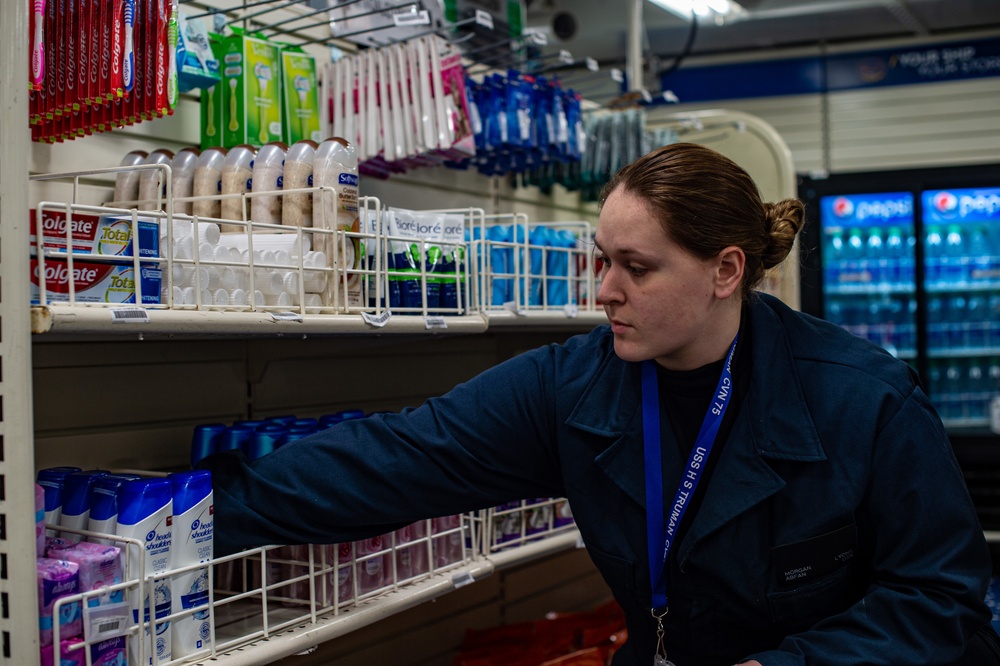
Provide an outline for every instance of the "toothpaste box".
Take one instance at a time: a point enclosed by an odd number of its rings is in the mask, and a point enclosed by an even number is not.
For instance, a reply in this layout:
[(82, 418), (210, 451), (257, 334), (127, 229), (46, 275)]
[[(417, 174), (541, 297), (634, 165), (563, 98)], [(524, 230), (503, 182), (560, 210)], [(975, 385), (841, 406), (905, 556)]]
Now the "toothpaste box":
[[(50, 258), (44, 261), (44, 273), (40, 268), (38, 259), (33, 257), (30, 261), (31, 304), (39, 304), (43, 277), (46, 301), (68, 301), (71, 279), (74, 289), (74, 300), (78, 303), (134, 304), (139, 303), (143, 305), (159, 304), (162, 280), (162, 270), (151, 265), (141, 265), (137, 284), (134, 266), (130, 263), (74, 261), (71, 272), (67, 260)], [(141, 300), (137, 299), (137, 285), (141, 290)]]
[[(73, 253), (128, 257), (133, 256), (132, 219), (129, 215), (98, 215), (75, 213), (72, 217), (71, 225), (72, 249)], [(66, 251), (68, 215), (64, 210), (40, 208), (41, 240), (43, 248), (47, 250)], [(139, 218), (137, 222), (139, 257), (159, 257), (159, 224), (155, 219)], [(39, 223), (39, 211), (33, 208), (29, 212), (29, 234), (32, 256), (37, 252), (38, 244), (37, 227)]]

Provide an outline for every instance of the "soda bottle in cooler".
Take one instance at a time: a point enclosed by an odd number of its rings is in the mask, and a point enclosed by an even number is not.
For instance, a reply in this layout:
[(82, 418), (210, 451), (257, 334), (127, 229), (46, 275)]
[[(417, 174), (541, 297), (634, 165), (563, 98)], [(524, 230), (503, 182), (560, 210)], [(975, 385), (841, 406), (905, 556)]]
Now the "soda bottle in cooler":
[(867, 330), (866, 335), (869, 340), (884, 347), (887, 345), (884, 339), (885, 325), (884, 320), (885, 310), (882, 302), (876, 297), (868, 299), (867, 306), (867, 314), (864, 322), (867, 326)]
[(945, 314), (944, 299), (938, 296), (931, 296), (927, 302), (927, 327), (928, 349), (933, 350), (939, 350), (944, 348), (947, 342), (945, 332)]
[(842, 305), (839, 299), (833, 297), (829, 297), (826, 305), (827, 321), (839, 325), (844, 325), (844, 314), (842, 310)]
[(973, 419), (981, 419), (987, 417), (988, 399), (988, 368), (984, 366), (982, 358), (974, 358), (970, 360), (967, 376), (967, 385), (968, 395), (966, 402), (969, 417)]
[(867, 265), (866, 245), (861, 228), (852, 228), (849, 234), (844, 254), (845, 258), (844, 263), (848, 278), (842, 278), (842, 282), (848, 282), (856, 284), (868, 284), (871, 280)]
[(967, 348), (969, 343), (968, 338), (969, 323), (967, 319), (968, 314), (967, 301), (964, 295), (956, 294), (947, 300), (945, 316), (947, 344), (950, 348), (961, 349)]
[(907, 314), (904, 299), (896, 298), (888, 298), (884, 305), (883, 323), (885, 330), (883, 338), (885, 340), (884, 347), (894, 355), (898, 356), (901, 350), (905, 349), (903, 337), (906, 322), (904, 318)]
[(904, 284), (903, 275), (903, 264), (907, 250), (900, 227), (889, 227), (885, 241), (884, 252), (886, 259), (885, 271), (883, 275), (883, 281), (890, 286), (897, 286)]
[(925, 247), (925, 281), (928, 286), (936, 286), (940, 285), (943, 279), (942, 270), (942, 263), (944, 256), (944, 239), (939, 226), (932, 225), (927, 228)]
[(959, 225), (949, 225), (945, 238), (943, 274), (943, 279), (951, 285), (965, 285), (968, 280), (968, 261), (962, 229)]
[(944, 403), (942, 417), (948, 419), (959, 419), (964, 416), (963, 409), (967, 393), (966, 389), (966, 375), (957, 359), (951, 359), (944, 368), (943, 380), (944, 392)]
[(1000, 294), (996, 293), (992, 293), (987, 300), (987, 311), (986, 315), (987, 329), (987, 344), (991, 347), (1000, 347)]
[(865, 257), (868, 269), (870, 284), (880, 286), (884, 285), (887, 281), (888, 269), (888, 260), (885, 254), (883, 238), (880, 228), (874, 226), (869, 229), (866, 242)]
[(987, 345), (989, 321), (988, 302), (987, 297), (981, 293), (972, 293), (967, 302), (967, 313), (965, 322), (967, 329), (967, 343), (969, 348), (980, 349)]
[(928, 365), (928, 374), (926, 384), (926, 388), (939, 415), (943, 416), (942, 411), (943, 399), (943, 382), (942, 369), (940, 361), (931, 359)]
[(986, 228), (982, 226), (976, 226), (970, 230), (968, 242), (969, 279), (972, 284), (985, 284), (990, 281), (992, 262), (991, 250)]
[(830, 233), (829, 238), (827, 256), (823, 259), (824, 267), (824, 279), (826, 284), (830, 287), (835, 287), (841, 283), (845, 273), (843, 264), (844, 260), (844, 241), (842, 231), (838, 229)]

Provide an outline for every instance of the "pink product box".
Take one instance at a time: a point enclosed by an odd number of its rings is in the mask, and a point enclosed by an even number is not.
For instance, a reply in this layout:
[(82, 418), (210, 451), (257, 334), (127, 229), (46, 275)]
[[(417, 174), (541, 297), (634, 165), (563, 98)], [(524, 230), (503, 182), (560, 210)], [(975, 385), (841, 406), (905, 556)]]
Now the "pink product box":
[[(72, 248), (75, 253), (128, 257), (134, 256), (132, 218), (127, 215), (98, 215), (74, 213), (71, 222), (65, 210), (41, 208), (41, 244), (47, 250), (67, 251), (67, 224), (72, 238)], [(139, 257), (159, 257), (159, 224), (151, 219), (137, 219), (137, 226)], [(37, 209), (30, 209), (29, 214), (29, 236), (32, 256), (37, 252), (39, 215)]]
[(58, 618), (53, 618), (53, 607), (59, 598), (79, 594), (79, 567), (75, 563), (49, 558), (39, 558), (36, 562), (38, 588), (40, 641), (43, 646), (52, 644), (54, 623), (58, 620), (61, 639), (82, 635), (82, 611), (80, 603), (64, 604), (60, 609)]
[[(86, 666), (85, 647), (71, 649), (76, 645), (80, 645), (85, 642), (77, 637), (59, 641), (59, 660), (56, 664), (54, 657), (55, 650), (53, 645), (48, 645), (41, 648), (41, 666)], [(91, 666), (126, 666), (127, 661), (126, 650), (126, 637), (122, 636), (94, 643), (90, 646)]]
[[(78, 565), (79, 591), (86, 592), (121, 583), (123, 578), (121, 551), (117, 546), (102, 545), (83, 541), (75, 543), (57, 538), (50, 541), (46, 553), (49, 558), (68, 561)], [(88, 598), (86, 604), (90, 607), (123, 601), (123, 590), (118, 590), (103, 595)]]

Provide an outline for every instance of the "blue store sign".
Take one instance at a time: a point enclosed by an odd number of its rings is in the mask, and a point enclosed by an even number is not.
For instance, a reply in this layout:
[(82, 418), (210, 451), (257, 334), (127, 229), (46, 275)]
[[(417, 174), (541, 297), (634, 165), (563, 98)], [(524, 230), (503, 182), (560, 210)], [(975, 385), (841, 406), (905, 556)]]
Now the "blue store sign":
[(683, 68), (661, 78), (662, 89), (673, 91), (682, 102), (692, 102), (813, 93), (1000, 76), (1000, 39), (992, 38), (825, 56), (817, 56), (703, 67)]

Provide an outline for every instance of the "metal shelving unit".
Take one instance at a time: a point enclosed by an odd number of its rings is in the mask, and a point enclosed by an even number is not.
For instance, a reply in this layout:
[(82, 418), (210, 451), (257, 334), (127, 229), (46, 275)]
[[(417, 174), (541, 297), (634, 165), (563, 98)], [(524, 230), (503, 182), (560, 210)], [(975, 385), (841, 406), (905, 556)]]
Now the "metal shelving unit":
[(28, 256), (22, 249), (27, 247), (28, 175), (23, 159), (28, 152), (28, 93), (24, 73), (28, 71), (28, 2), (5, 2), (0, 5), (0, 22), (5, 37), (0, 42), (0, 154), (0, 360), (3, 370), (0, 380), (0, 398), (3, 408), (0, 417), (0, 440), (2, 444), (0, 471), (3, 493), (0, 497), (0, 557), (4, 564), (0, 573), (0, 597), (3, 603), (0, 618), (0, 651), (5, 663), (30, 665), (38, 662), (37, 583), (31, 572), (34, 566), (33, 490), (34, 464), (31, 343), (28, 322)]

